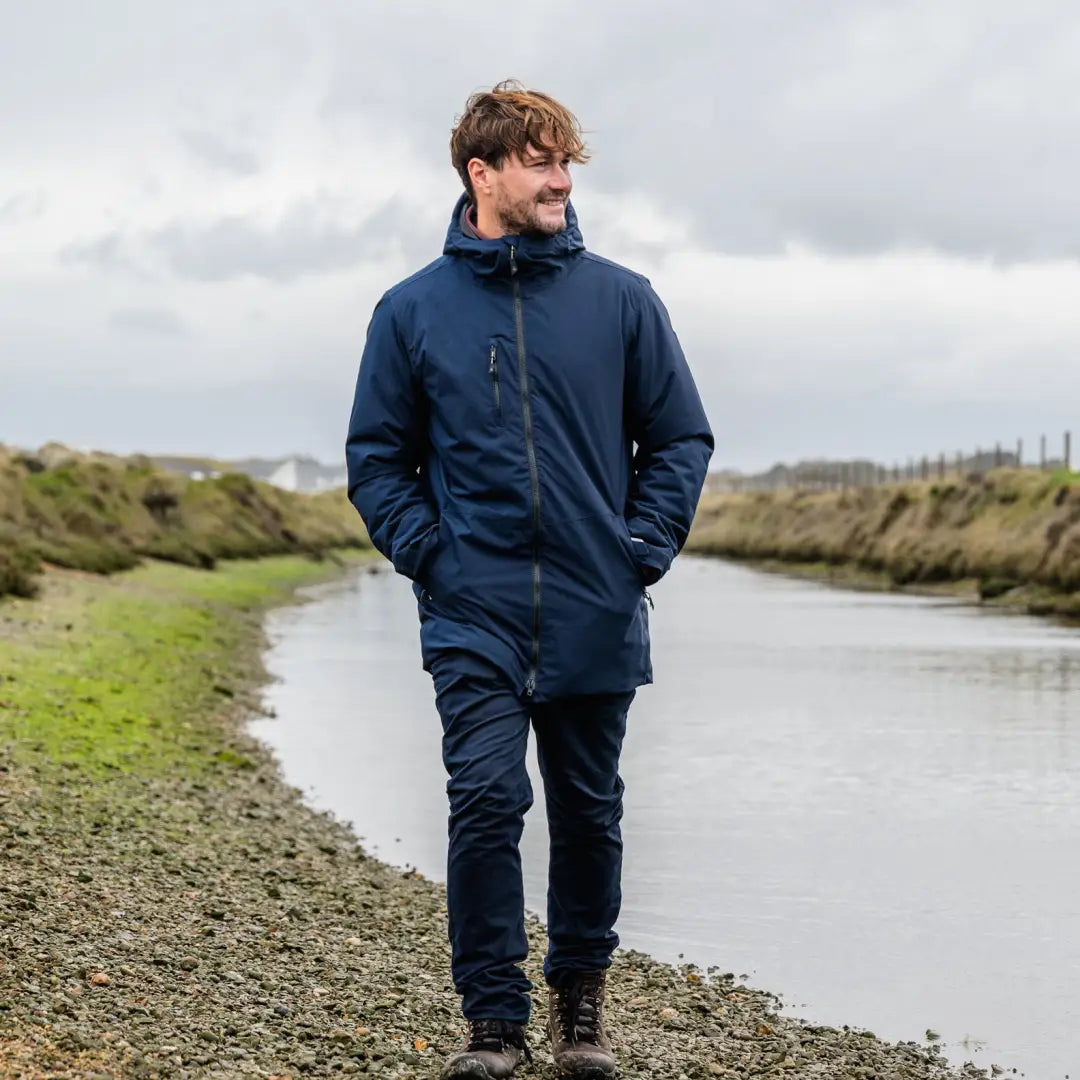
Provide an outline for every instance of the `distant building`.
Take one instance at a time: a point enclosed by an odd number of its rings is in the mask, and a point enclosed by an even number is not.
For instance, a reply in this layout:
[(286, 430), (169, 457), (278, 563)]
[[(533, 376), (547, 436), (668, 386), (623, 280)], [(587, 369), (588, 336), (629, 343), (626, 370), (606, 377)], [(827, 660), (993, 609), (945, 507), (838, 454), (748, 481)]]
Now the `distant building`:
[(278, 459), (251, 458), (234, 461), (221, 461), (211, 462), (205, 459), (173, 456), (156, 456), (152, 460), (158, 467), (181, 474), (192, 480), (199, 480), (218, 476), (225, 472), (239, 472), (286, 490), (304, 493), (309, 493), (345, 487), (347, 482), (345, 466), (327, 466), (307, 456), (296, 455), (288, 458)]
[(280, 462), (277, 466), (265, 479), (270, 483), (286, 490), (309, 493), (342, 487), (347, 483), (345, 466), (336, 467), (326, 466), (310, 458), (293, 457)]

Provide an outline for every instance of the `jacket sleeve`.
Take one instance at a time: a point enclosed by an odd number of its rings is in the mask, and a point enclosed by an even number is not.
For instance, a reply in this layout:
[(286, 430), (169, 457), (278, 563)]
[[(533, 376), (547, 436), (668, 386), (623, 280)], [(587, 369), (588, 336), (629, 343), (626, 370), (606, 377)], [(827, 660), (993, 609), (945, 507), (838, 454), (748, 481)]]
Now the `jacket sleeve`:
[(437, 540), (438, 517), (417, 474), (428, 441), (426, 401), (399, 331), (390, 297), (385, 295), (376, 307), (370, 323), (358, 375), (346, 443), (346, 458), (349, 498), (362, 517), (375, 547), (391, 561), (397, 572), (418, 581)]
[(636, 327), (627, 359), (626, 414), (636, 449), (630, 493), (625, 515), (644, 582), (650, 585), (662, 577), (686, 542), (715, 443), (694, 381), (665, 307), (646, 282), (638, 295)]

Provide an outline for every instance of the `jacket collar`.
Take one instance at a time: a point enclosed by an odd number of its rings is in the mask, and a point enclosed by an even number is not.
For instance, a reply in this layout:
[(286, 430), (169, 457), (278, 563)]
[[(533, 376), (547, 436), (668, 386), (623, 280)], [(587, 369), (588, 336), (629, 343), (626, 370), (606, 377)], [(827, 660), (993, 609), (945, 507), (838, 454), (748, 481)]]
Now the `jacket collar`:
[(451, 216), (444, 246), (444, 254), (465, 258), (472, 271), (482, 276), (511, 277), (511, 250), (513, 246), (513, 262), (519, 276), (560, 269), (568, 257), (585, 249), (572, 203), (567, 204), (567, 228), (554, 236), (523, 235), (519, 236), (506, 236), (491, 240), (482, 239), (463, 227), (464, 215), (468, 205), (468, 197), (464, 192), (457, 203)]

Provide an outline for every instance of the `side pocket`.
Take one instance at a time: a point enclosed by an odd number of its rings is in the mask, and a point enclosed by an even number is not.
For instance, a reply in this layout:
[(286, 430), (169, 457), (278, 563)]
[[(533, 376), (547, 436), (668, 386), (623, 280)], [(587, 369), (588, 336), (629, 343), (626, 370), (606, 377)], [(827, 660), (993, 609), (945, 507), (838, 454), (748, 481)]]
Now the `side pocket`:
[(497, 419), (501, 422), (502, 418), (501, 405), (501, 395), (499, 377), (498, 357), (496, 345), (493, 341), (490, 345), (489, 356), (489, 373), (492, 382), (495, 407)]
[(426, 529), (419, 536), (403, 547), (399, 547), (392, 552), (392, 563), (397, 572), (414, 581), (423, 582), (427, 565), (439, 541), (440, 522), (436, 521)]

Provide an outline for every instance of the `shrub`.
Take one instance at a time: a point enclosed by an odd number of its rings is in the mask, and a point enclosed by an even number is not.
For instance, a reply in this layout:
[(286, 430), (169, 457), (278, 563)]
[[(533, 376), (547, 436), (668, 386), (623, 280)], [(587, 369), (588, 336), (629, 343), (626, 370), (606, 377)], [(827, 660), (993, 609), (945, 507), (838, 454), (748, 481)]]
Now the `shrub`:
[(107, 574), (137, 566), (139, 559), (132, 551), (107, 542), (79, 536), (71, 536), (61, 541), (40, 541), (36, 543), (37, 553), (41, 559), (57, 566), (100, 574)]
[(978, 589), (980, 599), (989, 600), (1001, 596), (1017, 587), (1019, 582), (1010, 578), (998, 577), (991, 577), (979, 580)]
[(173, 535), (162, 535), (152, 539), (137, 550), (140, 555), (202, 569), (214, 569), (215, 559), (212, 554), (183, 536)]
[(38, 588), (34, 576), (39, 568), (36, 558), (30, 553), (19, 547), (0, 547), (0, 596), (9, 595), (30, 598), (37, 594)]

